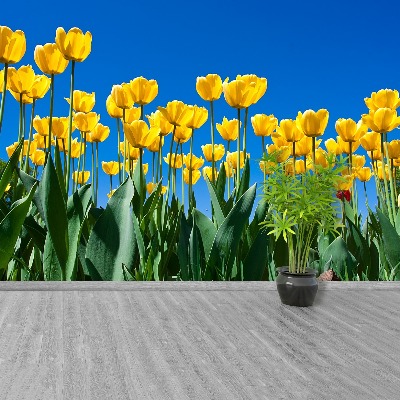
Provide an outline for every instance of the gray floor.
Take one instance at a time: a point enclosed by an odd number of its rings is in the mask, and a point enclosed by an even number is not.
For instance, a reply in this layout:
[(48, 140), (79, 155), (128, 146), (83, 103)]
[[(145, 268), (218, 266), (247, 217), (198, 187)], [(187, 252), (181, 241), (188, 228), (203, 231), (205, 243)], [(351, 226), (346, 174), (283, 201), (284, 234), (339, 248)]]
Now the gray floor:
[(29, 400), (184, 399), (338, 399), (342, 400), (400, 399), (400, 282), (359, 283), (349, 282), (324, 282), (319, 284), (319, 290), (313, 308), (299, 308), (281, 305), (274, 282), (210, 282), (88, 283), (0, 282), (0, 400)]

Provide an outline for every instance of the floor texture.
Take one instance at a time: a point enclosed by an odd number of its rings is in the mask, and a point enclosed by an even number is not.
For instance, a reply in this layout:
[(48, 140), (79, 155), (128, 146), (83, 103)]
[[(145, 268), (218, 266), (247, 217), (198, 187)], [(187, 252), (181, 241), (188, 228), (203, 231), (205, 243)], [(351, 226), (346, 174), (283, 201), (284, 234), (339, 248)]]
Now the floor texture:
[(313, 307), (299, 308), (281, 305), (275, 282), (152, 282), (146, 283), (116, 282), (1, 282), (0, 287), (0, 400), (32, 400), (205, 399), (272, 399), (399, 400), (400, 393), (400, 282), (321, 282)]

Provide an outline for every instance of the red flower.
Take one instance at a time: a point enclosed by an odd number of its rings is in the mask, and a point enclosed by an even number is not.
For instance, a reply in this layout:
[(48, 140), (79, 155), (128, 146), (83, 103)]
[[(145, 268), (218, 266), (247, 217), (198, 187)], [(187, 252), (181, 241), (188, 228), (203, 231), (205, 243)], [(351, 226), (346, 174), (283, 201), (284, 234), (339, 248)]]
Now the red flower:
[(336, 195), (337, 198), (341, 200), (346, 199), (349, 203), (351, 196), (350, 190), (339, 190)]

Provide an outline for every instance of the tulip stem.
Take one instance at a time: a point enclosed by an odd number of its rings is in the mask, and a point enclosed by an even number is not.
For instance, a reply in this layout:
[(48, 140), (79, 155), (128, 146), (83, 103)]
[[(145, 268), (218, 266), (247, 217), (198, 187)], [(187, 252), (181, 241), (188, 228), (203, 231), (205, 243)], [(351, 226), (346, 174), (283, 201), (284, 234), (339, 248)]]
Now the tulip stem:
[(93, 201), (95, 208), (97, 205), (96, 206), (95, 190), (95, 179), (94, 170), (95, 166), (94, 155), (94, 146), (93, 142), (91, 142), (92, 164), (92, 195)]
[[(230, 193), (230, 171), (232, 171), (232, 165), (229, 165), (228, 161), (226, 164), (230, 170), (228, 174), (227, 175), (227, 189), (228, 193), (227, 197), (229, 201)], [(230, 151), (230, 140), (228, 140), (227, 143), (227, 155)]]
[(176, 163), (178, 153), (179, 141), (178, 141), (176, 145), (176, 147), (174, 155), (174, 172), (173, 170), (174, 176), (174, 183), (173, 192), (176, 198), (176, 179), (177, 161)]
[(143, 204), (144, 200), (143, 191), (144, 182), (143, 171), (143, 149), (141, 148), (139, 148), (139, 157), (140, 177), (139, 194), (140, 202), (139, 217), (139, 221), (141, 220), (143, 211)]
[[(182, 193), (182, 197), (183, 211), (185, 206), (184, 197), (184, 181), (183, 168), (183, 164), (182, 166), (181, 175)], [(183, 146), (181, 142), (180, 145), (180, 147), (181, 157), (183, 161)], [(189, 171), (189, 178), (191, 175), (191, 171)], [(193, 134), (193, 130), (192, 128), (192, 132)]]
[(0, 132), (1, 132), (3, 117), (5, 104), (5, 100), (7, 88), (7, 79), (8, 67), (8, 63), (5, 63), (4, 72), (4, 78), (2, 95), (2, 99), (0, 109)]
[(96, 202), (97, 204), (98, 194), (98, 167), (99, 163), (98, 150), (98, 142), (96, 142), (96, 162), (95, 171), (96, 177), (95, 181), (96, 189)]
[(120, 131), (119, 118), (116, 118), (117, 126), (117, 153), (118, 165), (118, 169), (119, 185), (123, 184), (122, 183), (121, 168), (120, 149)]
[(313, 135), (312, 140), (312, 156), (313, 165), (312, 167), (314, 171), (315, 169), (315, 152), (316, 148), (315, 150), (316, 144), (316, 139)]
[(292, 146), (293, 165), (293, 175), (297, 174), (296, 173), (296, 167), (295, 169), (296, 161), (296, 155), (295, 153), (296, 143), (297, 142), (293, 141)]
[[(20, 105), (19, 110), (19, 130), (18, 141), (19, 143), (22, 139), (23, 141), (23, 105), (22, 100), (23, 94), (20, 94), (20, 98), (19, 105)], [(20, 161), (20, 166), (22, 166), (23, 155), (24, 151), (24, 143), (23, 143), (21, 152), (19, 157)]]
[(192, 181), (193, 183), (192, 176), (192, 165), (193, 151), (193, 147), (194, 137), (193, 139), (194, 133), (194, 128), (192, 128), (192, 133), (190, 141), (190, 151), (189, 170), (189, 192), (188, 190), (189, 196), (189, 211), (190, 213), (193, 207), (192, 196)]
[(384, 146), (385, 150), (385, 156), (389, 164), (389, 175), (390, 187), (391, 205), (391, 209), (393, 216), (393, 226), (396, 219), (396, 210), (395, 193), (394, 184), (392, 175), (390, 167), (390, 163), (389, 158), (387, 143), (387, 133), (384, 133), (385, 137), (385, 142)]
[[(49, 135), (48, 152), (48, 156), (52, 156), (51, 155), (52, 127), (53, 112), (54, 98), (54, 74), (51, 74), (50, 94), (50, 106), (49, 125), (49, 130), (48, 137)], [(46, 162), (47, 164), (47, 159), (48, 157), (46, 158)]]
[(113, 188), (112, 181), (112, 176), (110, 173), (109, 177), (110, 175), (110, 195), (112, 192), (112, 186)]
[(83, 172), (85, 171), (86, 161), (86, 147), (87, 143), (86, 136), (87, 135), (85, 131), (83, 134), (84, 142), (84, 147), (83, 162), (83, 166), (82, 170)]
[(174, 140), (176, 128), (176, 125), (174, 125), (172, 138), (171, 141), (169, 156), (170, 157), (169, 159), (168, 178), (168, 188), (167, 197), (167, 201), (169, 200), (170, 188), (171, 169), (172, 156), (172, 152)]
[[(79, 176), (80, 168), (81, 167), (82, 151), (83, 143), (82, 136), (82, 132), (80, 132), (81, 134), (80, 149), (78, 161), (77, 173), (78, 178)], [(77, 178), (76, 185), (74, 185), (73, 192), (75, 192), (78, 188), (79, 179)]]
[[(124, 134), (124, 151), (123, 166), (122, 179), (124, 182), (125, 178), (126, 160), (126, 156), (127, 146), (125, 132)], [(125, 120), (125, 108), (123, 108), (123, 131), (125, 131), (125, 126), (124, 128)]]
[(384, 133), (382, 133), (381, 136), (381, 149), (382, 173), (383, 177), (386, 202), (387, 209), (389, 218), (393, 226), (394, 226), (394, 219), (391, 208), (389, 194), (387, 179), (386, 174), (386, 169), (385, 158), (386, 154), (384, 145), (386, 138)]
[(157, 170), (156, 175), (157, 173), (157, 177), (156, 181), (158, 182), (162, 177), (162, 136), (160, 133), (159, 138), (159, 142), (158, 159)]
[(35, 105), (35, 99), (33, 99), (31, 112), (30, 127), (29, 134), (27, 151), (28, 157), (26, 157), (25, 161), (24, 170), (27, 174), (28, 172), (29, 160), (30, 148), (32, 140), (33, 132), (33, 124)]
[(155, 179), (155, 152), (152, 152), (152, 183), (154, 183)]
[(240, 108), (238, 108), (238, 128), (237, 147), (237, 157), (236, 176), (236, 194), (238, 193), (240, 181)]
[(68, 143), (68, 160), (67, 165), (66, 186), (66, 192), (68, 196), (69, 187), (69, 183), (71, 174), (70, 175), (71, 153), (72, 131), (72, 120), (73, 100), (74, 80), (75, 62), (73, 59), (71, 62), (71, 72), (70, 93), (70, 97), (69, 118)]
[(63, 150), (63, 164), (64, 178), (65, 180), (66, 168), (66, 154), (65, 143), (65, 139), (60, 139), (62, 140)]
[(212, 100), (210, 101), (211, 121), (211, 134), (212, 154), (212, 181), (214, 184), (215, 180), (215, 165), (214, 146), (214, 104)]
[(247, 128), (248, 116), (248, 112), (249, 108), (247, 106), (245, 109), (244, 126), (243, 142), (243, 146), (244, 160), (246, 160), (246, 138)]

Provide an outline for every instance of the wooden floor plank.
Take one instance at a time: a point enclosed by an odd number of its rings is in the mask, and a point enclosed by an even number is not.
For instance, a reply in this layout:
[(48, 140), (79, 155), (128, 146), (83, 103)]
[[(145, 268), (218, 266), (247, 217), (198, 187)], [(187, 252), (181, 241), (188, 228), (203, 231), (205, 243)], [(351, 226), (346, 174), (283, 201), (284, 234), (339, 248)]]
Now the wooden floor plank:
[(301, 308), (282, 305), (276, 291), (254, 282), (239, 282), (231, 286), (206, 283), (199, 285), (184, 282), (166, 289), (156, 285), (142, 285), (137, 289), (124, 285), (93, 285), (92, 290), (82, 289), (75, 285), (37, 287), (0, 291), (0, 398), (5, 400), (178, 399), (357, 399), (397, 399), (400, 391), (400, 288), (396, 285), (372, 285), (368, 288), (355, 286), (336, 285), (336, 290), (326, 289), (319, 291), (313, 307)]

